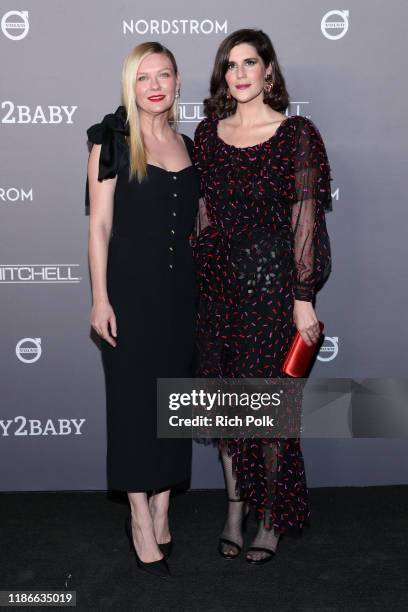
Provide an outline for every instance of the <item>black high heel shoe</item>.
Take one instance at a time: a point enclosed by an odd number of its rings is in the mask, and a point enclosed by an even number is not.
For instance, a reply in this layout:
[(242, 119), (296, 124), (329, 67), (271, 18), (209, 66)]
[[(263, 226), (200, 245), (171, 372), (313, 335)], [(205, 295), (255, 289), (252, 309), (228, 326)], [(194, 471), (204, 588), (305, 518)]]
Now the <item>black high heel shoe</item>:
[(131, 523), (131, 517), (126, 518), (125, 527), (126, 534), (129, 540), (130, 546), (130, 550), (133, 550), (136, 558), (136, 562), (139, 569), (157, 577), (164, 578), (170, 578), (171, 576), (170, 571), (165, 558), (152, 562), (143, 562), (139, 557), (136, 550), (133, 539)]
[[(232, 560), (237, 558), (240, 554), (242, 550), (242, 546), (235, 542), (229, 539), (220, 536), (218, 544), (218, 551), (221, 557), (227, 560)], [(250, 507), (248, 503), (245, 511), (244, 509), (244, 516), (242, 520), (242, 533), (245, 533), (246, 529), (247, 520), (250, 512)], [(236, 554), (232, 554), (226, 553), (223, 549), (223, 545), (232, 546), (236, 548), (238, 552)], [(228, 499), (228, 502), (245, 502), (245, 500), (237, 499)]]
[(275, 550), (265, 547), (259, 546), (252, 546), (247, 549), (247, 555), (249, 551), (250, 552), (260, 552), (267, 553), (267, 556), (257, 560), (246, 557), (246, 563), (253, 565), (262, 565), (271, 561), (275, 557), (279, 541), (283, 538), (283, 534), (280, 534), (278, 538), (277, 544)]
[(173, 542), (171, 539), (168, 543), (158, 544), (158, 546), (160, 550), (163, 554), (165, 559), (167, 560), (170, 556), (173, 548)]
[(269, 555), (257, 560), (246, 557), (246, 563), (253, 565), (262, 565), (270, 561), (275, 557), (276, 551), (263, 547), (254, 546), (247, 549), (247, 553), (250, 552), (263, 552)]

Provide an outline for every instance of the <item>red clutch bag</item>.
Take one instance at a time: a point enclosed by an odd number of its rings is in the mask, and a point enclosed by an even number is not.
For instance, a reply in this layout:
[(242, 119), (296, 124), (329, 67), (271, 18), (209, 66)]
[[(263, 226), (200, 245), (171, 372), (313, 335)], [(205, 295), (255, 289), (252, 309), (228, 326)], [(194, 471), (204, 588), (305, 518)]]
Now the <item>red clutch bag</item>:
[[(292, 377), (302, 377), (307, 370), (316, 351), (317, 343), (309, 346), (305, 343), (298, 331), (297, 332), (291, 346), (285, 359), (282, 368), (282, 372)], [(324, 324), (319, 320), (320, 334), (321, 334), (324, 328)]]

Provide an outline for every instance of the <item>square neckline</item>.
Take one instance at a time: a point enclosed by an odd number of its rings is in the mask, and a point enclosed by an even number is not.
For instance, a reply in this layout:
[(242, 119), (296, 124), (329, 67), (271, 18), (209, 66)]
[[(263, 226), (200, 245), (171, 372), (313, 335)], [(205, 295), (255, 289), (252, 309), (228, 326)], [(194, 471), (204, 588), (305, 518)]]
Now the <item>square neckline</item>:
[(220, 119), (216, 119), (215, 124), (215, 133), (216, 137), (223, 145), (240, 151), (244, 151), (250, 149), (261, 147), (274, 139), (282, 126), (287, 123), (287, 121), (293, 117), (293, 115), (289, 115), (284, 119), (280, 123), (273, 134), (267, 139), (261, 142), (256, 144), (243, 147), (238, 147), (234, 145), (230, 144), (226, 142), (219, 136), (218, 131), (218, 126)]

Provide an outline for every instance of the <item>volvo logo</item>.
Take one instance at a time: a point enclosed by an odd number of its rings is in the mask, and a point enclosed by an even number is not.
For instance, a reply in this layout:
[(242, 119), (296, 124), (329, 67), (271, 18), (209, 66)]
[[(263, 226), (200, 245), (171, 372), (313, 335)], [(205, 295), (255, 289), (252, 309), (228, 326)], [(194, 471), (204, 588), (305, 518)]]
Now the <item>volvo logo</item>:
[(11, 40), (21, 40), (27, 36), (29, 30), (28, 11), (16, 11), (12, 10), (4, 14), (1, 21), (1, 28), (5, 36)]
[(17, 343), (16, 348), (16, 355), (19, 360), (24, 363), (33, 363), (39, 360), (42, 353), (41, 342), (41, 338), (23, 338)]
[(339, 348), (338, 347), (338, 343), (339, 337), (333, 337), (325, 336), (324, 341), (322, 345), (318, 354), (317, 359), (322, 362), (328, 362), (333, 360), (337, 356)]
[(349, 10), (331, 10), (324, 15), (321, 22), (321, 30), (323, 35), (330, 40), (338, 40), (345, 36), (348, 30), (349, 24)]

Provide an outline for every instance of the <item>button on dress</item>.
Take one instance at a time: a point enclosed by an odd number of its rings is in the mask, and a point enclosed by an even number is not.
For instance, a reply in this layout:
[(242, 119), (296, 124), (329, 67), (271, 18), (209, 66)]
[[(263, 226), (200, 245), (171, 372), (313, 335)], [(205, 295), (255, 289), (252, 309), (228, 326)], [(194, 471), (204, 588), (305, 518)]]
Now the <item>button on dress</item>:
[[(140, 183), (135, 177), (129, 182), (129, 159), (125, 108), (121, 107), (88, 130), (89, 142), (102, 144), (98, 180), (117, 177), (114, 199), (113, 223), (107, 262), (107, 288), (109, 299), (117, 319), (117, 347), (112, 347), (102, 339), (102, 354), (106, 383), (107, 413), (107, 466), (108, 488), (127, 491), (145, 491), (163, 489), (189, 480), (191, 471), (191, 440), (157, 438), (156, 379), (160, 377), (186, 378), (192, 375), (196, 305), (196, 286), (193, 254), (189, 239), (196, 219), (199, 193), (199, 181), (195, 167), (189, 166), (177, 172), (170, 172), (153, 165), (147, 165), (147, 178)], [(191, 156), (193, 142), (183, 134), (185, 144)]]

